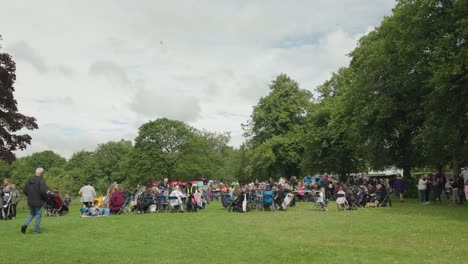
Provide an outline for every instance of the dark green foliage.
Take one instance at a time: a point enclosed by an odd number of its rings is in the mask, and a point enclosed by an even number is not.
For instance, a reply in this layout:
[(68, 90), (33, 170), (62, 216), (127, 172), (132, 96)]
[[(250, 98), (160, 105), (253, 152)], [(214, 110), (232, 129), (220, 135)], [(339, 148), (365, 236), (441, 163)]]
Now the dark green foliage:
[(261, 98), (257, 106), (254, 107), (251, 118), (246, 125), (244, 125), (245, 134), (248, 140), (247, 145), (251, 151), (250, 158), (249, 174), (254, 178), (265, 179), (272, 176), (276, 177), (297, 175), (300, 171), (299, 166), (301, 162), (303, 150), (303, 146), (300, 141), (304, 132), (304, 125), (312, 96), (310, 92), (299, 88), (299, 84), (284, 74), (281, 74), (271, 83), (269, 95)]
[[(9, 54), (0, 52), (0, 159), (11, 162), (16, 159), (14, 151), (23, 150), (31, 143), (31, 137), (26, 134), (19, 135), (15, 133), (24, 129), (32, 130), (38, 128), (35, 117), (29, 117), (22, 114), (18, 111), (17, 102), (14, 98), (13, 94), (15, 90), (14, 85), (16, 78), (16, 64)], [(2, 39), (1, 34), (0, 36), (0, 42)], [(0, 51), (2, 47), (0, 44)]]

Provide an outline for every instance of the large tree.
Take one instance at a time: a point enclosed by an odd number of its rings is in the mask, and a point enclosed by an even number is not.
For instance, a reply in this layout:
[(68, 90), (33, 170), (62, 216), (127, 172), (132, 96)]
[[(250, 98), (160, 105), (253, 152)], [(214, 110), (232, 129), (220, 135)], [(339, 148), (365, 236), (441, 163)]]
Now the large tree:
[(317, 88), (319, 99), (317, 103), (311, 110), (308, 116), (305, 136), (303, 140), (305, 145), (305, 153), (303, 161), (303, 168), (317, 172), (334, 172), (339, 174), (343, 179), (347, 174), (362, 171), (365, 166), (365, 162), (362, 148), (358, 143), (361, 137), (359, 131), (352, 121), (352, 105), (347, 103), (347, 98), (342, 96), (349, 87), (351, 79), (348, 69), (342, 68), (338, 72), (333, 74), (332, 78)]
[(109, 184), (112, 182), (116, 182), (120, 183), (126, 180), (130, 173), (131, 156), (133, 151), (133, 147), (130, 141), (121, 140), (117, 142), (109, 142), (99, 145), (94, 154), (94, 157), (100, 168), (105, 177), (106, 182)]
[(188, 152), (190, 143), (194, 136), (193, 128), (182, 122), (165, 118), (161, 118), (144, 124), (139, 129), (139, 134), (135, 140), (135, 149), (134, 158), (135, 164), (138, 168), (136, 172), (144, 179), (149, 180), (157, 178), (166, 177), (172, 178), (176, 175), (176, 171), (179, 165)]
[(425, 105), (426, 119), (421, 136), (422, 148), (425, 154), (424, 158), (431, 162), (441, 171), (442, 165), (448, 163), (452, 168), (454, 174), (458, 174), (461, 166), (468, 165), (468, 65), (468, 3), (464, 1), (439, 1), (438, 5), (427, 6), (427, 14), (434, 14), (432, 29), (436, 34), (433, 40), (434, 48), (430, 50), (430, 73), (428, 83), (431, 90)]
[(306, 90), (300, 89), (299, 84), (284, 74), (281, 74), (270, 84), (270, 94), (260, 99), (258, 104), (254, 108), (250, 119), (247, 124), (243, 126), (248, 140), (247, 145), (252, 149), (251, 164), (252, 172), (256, 177), (265, 178), (272, 176), (288, 176), (297, 175), (300, 171), (299, 165), (301, 161), (301, 156), (303, 152), (303, 147), (301, 141), (304, 131), (304, 124), (312, 96), (310, 92)]
[[(11, 161), (15, 160), (15, 156), (14, 152), (18, 150), (22, 150), (26, 149), (26, 146), (31, 143), (31, 137), (26, 134), (14, 134), (24, 128), (31, 130), (39, 128), (35, 118), (26, 116), (18, 112), (17, 102), (14, 98), (14, 85), (16, 78), (16, 65), (12, 58), (9, 54), (0, 52), (0, 159), (12, 162)], [(0, 44), (0, 50), (2, 48)]]
[(415, 139), (425, 122), (424, 103), (430, 91), (427, 81), (431, 77), (429, 54), (434, 48), (434, 40), (440, 32), (434, 31), (434, 24), (439, 24), (443, 18), (437, 7), (437, 1), (421, 1), (403, 0), (398, 2), (391, 16), (385, 18), (379, 27), (361, 39), (358, 46), (351, 54), (352, 60), (350, 64), (350, 69), (352, 73), (352, 87), (346, 95), (349, 104), (354, 105), (354, 123), (359, 125), (363, 138), (362, 142), (366, 147), (371, 167), (378, 169), (394, 165), (404, 170), (404, 175), (408, 177), (412, 168), (417, 164), (420, 154), (415, 148)]

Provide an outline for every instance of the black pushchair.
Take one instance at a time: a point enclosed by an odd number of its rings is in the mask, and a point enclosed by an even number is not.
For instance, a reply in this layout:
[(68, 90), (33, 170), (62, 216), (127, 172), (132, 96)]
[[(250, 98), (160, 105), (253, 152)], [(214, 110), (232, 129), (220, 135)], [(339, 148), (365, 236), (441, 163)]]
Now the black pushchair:
[(48, 192), (47, 203), (45, 209), (45, 215), (48, 216), (61, 216), (67, 213), (68, 213), (69, 209), (68, 206), (64, 205), (62, 200), (59, 195), (56, 194), (52, 192), (50, 192), (49, 194)]

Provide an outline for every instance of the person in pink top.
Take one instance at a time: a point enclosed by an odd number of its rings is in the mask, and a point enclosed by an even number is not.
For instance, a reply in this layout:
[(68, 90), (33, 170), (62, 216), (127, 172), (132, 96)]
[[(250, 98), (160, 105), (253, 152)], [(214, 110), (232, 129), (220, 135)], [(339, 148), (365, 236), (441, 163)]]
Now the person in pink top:
[(464, 186), (465, 197), (468, 202), (468, 180), (466, 180)]

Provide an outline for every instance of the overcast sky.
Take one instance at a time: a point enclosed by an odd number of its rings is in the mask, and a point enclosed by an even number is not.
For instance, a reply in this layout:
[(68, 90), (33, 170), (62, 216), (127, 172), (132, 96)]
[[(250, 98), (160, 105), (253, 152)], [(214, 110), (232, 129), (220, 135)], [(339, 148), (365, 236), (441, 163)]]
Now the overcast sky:
[(32, 143), (19, 157), (43, 150), (52, 150), (68, 158), (75, 152), (81, 150), (94, 150), (98, 144), (121, 139), (134, 140), (140, 124), (162, 117), (184, 121), (197, 128), (221, 132), (230, 130), (232, 138), (230, 144), (236, 147), (243, 142), (241, 124), (246, 122), (260, 97), (268, 94), (268, 85), (279, 73), (285, 73), (300, 83), (301, 87), (312, 91), (331, 76), (331, 72), (350, 63), (347, 55), (356, 45), (357, 40), (380, 23), (383, 17), (390, 14), (395, 1), (389, 0), (225, 1), (218, 0), (208, 1), (101, 1), (92, 0), (22, 1), (0, 0), (0, 33), (3, 37), (2, 51), (12, 55), (17, 64), (16, 96), (20, 112), (37, 118), (40, 129), (30, 132)]

